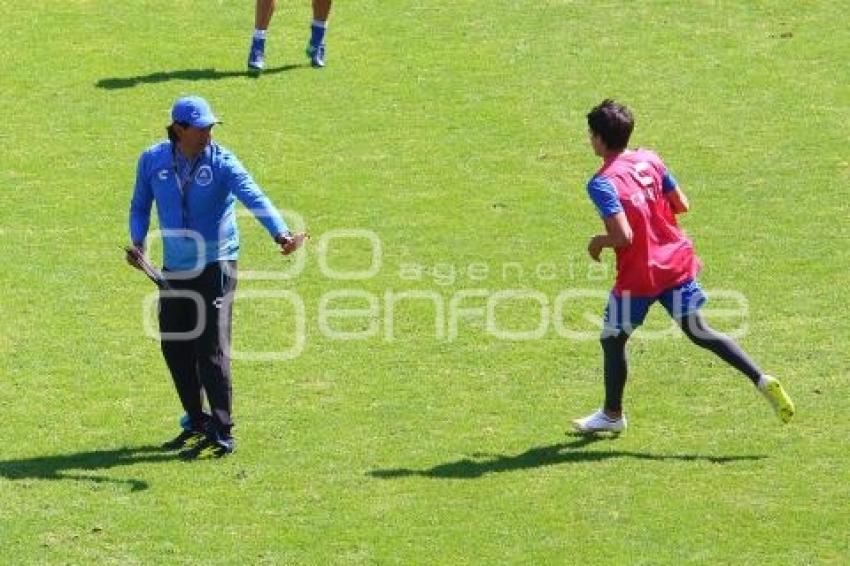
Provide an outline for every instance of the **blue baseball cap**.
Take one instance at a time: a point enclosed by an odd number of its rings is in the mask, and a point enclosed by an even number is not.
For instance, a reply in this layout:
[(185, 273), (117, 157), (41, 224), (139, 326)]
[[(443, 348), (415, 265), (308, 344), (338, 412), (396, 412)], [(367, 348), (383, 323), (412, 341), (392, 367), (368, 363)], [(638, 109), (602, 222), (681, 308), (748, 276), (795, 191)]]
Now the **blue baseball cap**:
[(221, 123), (213, 113), (211, 108), (207, 101), (201, 97), (197, 96), (186, 96), (178, 99), (174, 104), (172, 108), (171, 115), (173, 121), (184, 123), (196, 128), (205, 128), (217, 123)]

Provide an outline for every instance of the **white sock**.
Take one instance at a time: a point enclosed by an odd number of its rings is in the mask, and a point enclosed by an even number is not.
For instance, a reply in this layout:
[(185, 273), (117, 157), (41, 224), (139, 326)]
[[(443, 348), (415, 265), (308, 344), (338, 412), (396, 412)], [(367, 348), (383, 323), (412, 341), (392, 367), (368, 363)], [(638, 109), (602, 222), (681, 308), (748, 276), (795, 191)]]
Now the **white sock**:
[(324, 21), (313, 19), (311, 25), (312, 26), (319, 27), (325, 29), (327, 29), (327, 21)]
[(264, 40), (266, 37), (266, 30), (254, 29), (253, 39)]
[(762, 374), (759, 378), (759, 380), (757, 384), (758, 389), (760, 390), (764, 390), (770, 380), (769, 376)]

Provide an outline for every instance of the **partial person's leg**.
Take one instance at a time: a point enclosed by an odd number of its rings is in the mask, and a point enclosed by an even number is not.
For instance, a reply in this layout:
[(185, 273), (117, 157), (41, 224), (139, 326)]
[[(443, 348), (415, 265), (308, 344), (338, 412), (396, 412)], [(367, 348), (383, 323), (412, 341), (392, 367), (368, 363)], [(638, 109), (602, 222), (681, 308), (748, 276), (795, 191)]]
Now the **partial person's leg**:
[(236, 262), (228, 262), (229, 268), (222, 269), (221, 263), (209, 264), (204, 272), (204, 295), (207, 312), (207, 323), (202, 336), (197, 342), (198, 363), (201, 380), (206, 391), (212, 414), (212, 430), (221, 438), (230, 439), (233, 424), (231, 415), (232, 404), (231, 361), (230, 357), (232, 313), (232, 300), (236, 285)]
[(764, 373), (731, 338), (712, 329), (698, 311), (689, 314), (679, 320), (680, 327), (692, 342), (713, 352), (730, 365), (746, 375), (768, 401), (781, 420), (787, 423), (795, 415), (795, 405), (777, 379)]
[(248, 67), (258, 71), (264, 69), (264, 53), (266, 36), (266, 32), (272, 18), (276, 4), (276, 0), (256, 0), (255, 11), (255, 27), (248, 59)]
[(255, 30), (260, 31), (266, 31), (271, 21), (276, 5), (276, 0), (256, 0), (255, 13)]
[(618, 419), (622, 413), (622, 398), (628, 374), (628, 366), (626, 350), (626, 343), (629, 337), (628, 333), (621, 330), (618, 334), (604, 335), (600, 338), (604, 358), (603, 367), (604, 372), (605, 394), (604, 410), (607, 416)]
[(754, 384), (758, 384), (762, 372), (731, 338), (712, 329), (701, 316), (700, 309), (706, 303), (707, 298), (696, 280), (688, 280), (682, 284), (666, 291), (660, 295), (659, 300), (670, 315), (693, 343), (714, 353), (726, 362), (745, 374)]
[(712, 352), (733, 367), (745, 375), (753, 383), (769, 402), (781, 420), (787, 422), (794, 416), (795, 408), (793, 403), (778, 380), (764, 373), (736, 342), (729, 337), (712, 329), (702, 316), (700, 310), (707, 299), (696, 280), (691, 280), (662, 294), (660, 300), (671, 316), (675, 319), (686, 336), (695, 344)]
[(696, 311), (686, 315), (677, 321), (685, 335), (695, 344), (712, 352), (728, 364), (735, 368), (748, 377), (754, 385), (758, 385), (759, 381), (763, 374), (761, 370), (755, 363), (730, 337), (711, 328), (702, 316), (700, 312)]
[(331, 0), (313, 0), (312, 4), (313, 12), (313, 19), (311, 23), (311, 35), (306, 49), (306, 53), (314, 67), (323, 67), (325, 64), (325, 36), (327, 29), (327, 22), (331, 6)]
[(583, 433), (589, 433), (606, 431), (618, 433), (626, 428), (626, 421), (622, 407), (623, 394), (628, 374), (628, 366), (626, 352), (626, 343), (631, 333), (642, 324), (654, 299), (649, 297), (636, 297), (616, 295), (612, 292), (604, 313), (604, 327), (600, 341), (603, 352), (603, 365), (605, 392), (605, 400), (602, 409), (586, 417), (572, 421), (574, 428)]
[[(159, 325), (161, 336), (161, 349), (179, 397), (182, 407), (189, 419), (188, 433), (198, 433), (205, 430), (209, 417), (203, 411), (203, 390), (198, 372), (197, 359), (192, 336), (197, 334), (198, 308), (203, 308), (202, 301), (194, 301), (188, 297), (170, 297), (165, 294), (160, 299)], [(184, 439), (177, 443), (177, 447), (182, 446)], [(191, 293), (191, 289), (181, 289), (187, 293)]]
[(328, 20), (332, 2), (332, 0), (313, 0), (312, 4), (313, 12), (313, 16), (314, 20), (325, 22)]

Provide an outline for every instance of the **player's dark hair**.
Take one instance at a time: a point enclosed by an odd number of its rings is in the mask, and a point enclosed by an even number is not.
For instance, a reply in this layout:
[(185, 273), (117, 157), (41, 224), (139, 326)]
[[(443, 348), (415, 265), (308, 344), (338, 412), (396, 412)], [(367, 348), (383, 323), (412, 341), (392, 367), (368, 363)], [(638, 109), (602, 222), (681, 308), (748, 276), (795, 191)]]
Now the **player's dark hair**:
[(175, 121), (166, 128), (169, 139), (171, 143), (177, 143), (179, 140), (179, 136), (178, 136), (174, 127), (175, 125), (179, 125), (184, 128), (188, 127), (189, 125), (188, 123), (177, 121)]
[(625, 106), (618, 103), (611, 99), (605, 99), (587, 114), (588, 127), (593, 134), (598, 135), (609, 150), (616, 151), (622, 151), (627, 147), (634, 125), (634, 119), (630, 110)]

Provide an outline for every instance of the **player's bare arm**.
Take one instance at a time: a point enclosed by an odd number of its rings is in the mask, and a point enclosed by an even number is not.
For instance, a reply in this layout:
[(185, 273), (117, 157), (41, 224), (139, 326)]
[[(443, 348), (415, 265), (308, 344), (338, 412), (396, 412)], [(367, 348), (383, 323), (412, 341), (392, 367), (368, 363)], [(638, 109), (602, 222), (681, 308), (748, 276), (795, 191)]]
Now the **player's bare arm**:
[(665, 193), (665, 197), (666, 197), (673, 213), (676, 214), (681, 214), (689, 211), (689, 203), (687, 198), (678, 186), (673, 189)]
[(596, 261), (600, 261), (600, 255), (603, 249), (607, 247), (614, 248), (619, 248), (627, 246), (631, 244), (633, 237), (633, 233), (624, 212), (620, 212), (604, 219), (606, 234), (597, 235), (592, 237), (588, 245), (588, 252), (591, 258)]

